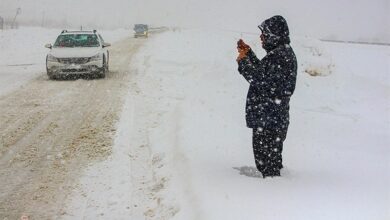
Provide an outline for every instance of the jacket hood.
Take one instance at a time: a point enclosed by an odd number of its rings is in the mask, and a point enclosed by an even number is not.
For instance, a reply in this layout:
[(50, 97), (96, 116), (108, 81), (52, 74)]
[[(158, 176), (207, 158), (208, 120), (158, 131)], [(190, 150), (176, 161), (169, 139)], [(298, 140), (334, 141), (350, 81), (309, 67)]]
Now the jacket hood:
[(263, 22), (258, 26), (264, 35), (265, 38), (263, 48), (268, 51), (267, 52), (272, 50), (278, 46), (284, 44), (289, 44), (290, 42), (289, 33), (289, 29), (286, 20), (281, 16), (279, 14), (268, 19)]

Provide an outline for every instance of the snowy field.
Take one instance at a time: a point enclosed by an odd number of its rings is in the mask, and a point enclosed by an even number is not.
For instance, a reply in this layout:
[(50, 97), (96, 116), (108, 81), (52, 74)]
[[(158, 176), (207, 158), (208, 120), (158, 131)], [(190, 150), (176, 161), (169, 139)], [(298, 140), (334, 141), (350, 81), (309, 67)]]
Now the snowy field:
[[(90, 166), (80, 180), (80, 187), (69, 200), (63, 218), (95, 219), (152, 219), (205, 220), (224, 219), (305, 220), (318, 219), (385, 220), (390, 218), (390, 164), (389, 159), (390, 133), (390, 111), (389, 47), (351, 44), (328, 43), (306, 38), (293, 38), (292, 45), (297, 55), (299, 66), (296, 92), (291, 100), (291, 122), (283, 153), (285, 167), (282, 171), (282, 177), (265, 179), (252, 177), (247, 171), (254, 167), (254, 162), (251, 144), (251, 130), (245, 127), (245, 100), (248, 84), (237, 71), (236, 56), (236, 41), (241, 37), (250, 44), (259, 57), (264, 56), (257, 34), (246, 34), (205, 29), (184, 29), (157, 34), (148, 39), (133, 60), (129, 61), (129, 73), (132, 74), (129, 89), (119, 123), (111, 156), (105, 161)], [(45, 43), (51, 43), (60, 31), (37, 28), (24, 28), (0, 32), (0, 96), (4, 95), (22, 86), (30, 80), (44, 74)], [(114, 42), (129, 35), (125, 29), (103, 33), (106, 41)], [(80, 196), (80, 191), (87, 195)]]
[[(302, 38), (293, 39), (292, 45), (298, 57), (299, 67), (297, 88), (291, 102), (291, 123), (284, 150), (285, 167), (280, 178), (254, 178), (239, 174), (238, 168), (244, 171), (246, 166), (254, 167), (251, 143), (251, 130), (245, 127), (244, 114), (245, 100), (248, 84), (237, 72), (235, 43), (242, 34), (201, 29), (169, 32), (152, 39), (138, 56), (134, 64), (141, 76), (138, 80), (143, 92), (154, 99), (154, 106), (164, 116), (158, 126), (150, 129), (150, 144), (155, 154), (163, 155), (166, 166), (160, 170), (160, 175), (170, 176), (171, 180), (167, 184), (166, 195), (177, 194), (176, 203), (181, 208), (175, 219), (330, 219), (389, 219), (389, 149), (390, 143), (389, 130), (390, 85), (389, 76), (389, 47), (328, 43)], [(264, 55), (256, 35), (245, 35), (241, 37), (248, 40), (260, 58)]]

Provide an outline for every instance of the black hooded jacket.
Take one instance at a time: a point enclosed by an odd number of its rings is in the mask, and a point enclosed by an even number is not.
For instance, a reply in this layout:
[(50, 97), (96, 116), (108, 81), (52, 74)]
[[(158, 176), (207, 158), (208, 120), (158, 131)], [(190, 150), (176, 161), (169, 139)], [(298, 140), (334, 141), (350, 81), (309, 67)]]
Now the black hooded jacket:
[(276, 130), (287, 130), (289, 123), (289, 104), (290, 98), (295, 89), (297, 72), (297, 61), (293, 50), (290, 46), (289, 32), (287, 24), (283, 17), (279, 16), (275, 16), (262, 23), (259, 27), (265, 36), (265, 43), (263, 47), (267, 51), (267, 55), (263, 59), (259, 60), (251, 49), (245, 58), (241, 59), (238, 63), (239, 65), (238, 70), (250, 84), (247, 96), (246, 105), (246, 122), (248, 127), (253, 128), (262, 128)]

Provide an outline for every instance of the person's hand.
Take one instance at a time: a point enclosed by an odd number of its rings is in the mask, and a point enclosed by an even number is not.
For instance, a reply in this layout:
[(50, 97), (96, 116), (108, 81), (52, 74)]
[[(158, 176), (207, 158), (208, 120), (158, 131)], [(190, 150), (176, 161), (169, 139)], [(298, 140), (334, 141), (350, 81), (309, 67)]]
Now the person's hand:
[(250, 46), (245, 43), (242, 39), (239, 39), (239, 41), (237, 41), (237, 49), (250, 49)]
[(239, 53), (236, 60), (238, 62), (246, 57), (247, 57), (247, 52), (249, 52), (243, 49), (239, 49)]
[(245, 43), (241, 38), (237, 43), (237, 49), (239, 54), (236, 60), (237, 60), (237, 62), (246, 57), (249, 50), (250, 50), (250, 46)]

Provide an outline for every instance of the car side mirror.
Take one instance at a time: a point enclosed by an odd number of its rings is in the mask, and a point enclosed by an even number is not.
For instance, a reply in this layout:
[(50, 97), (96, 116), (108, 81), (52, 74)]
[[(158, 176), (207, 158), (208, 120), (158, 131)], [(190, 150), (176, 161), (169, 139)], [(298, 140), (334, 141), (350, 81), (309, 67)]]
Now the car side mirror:
[(102, 48), (108, 47), (112, 45), (109, 43), (103, 43), (102, 47), (104, 47)]
[(52, 49), (52, 45), (50, 44), (46, 44), (45, 47), (51, 49)]

